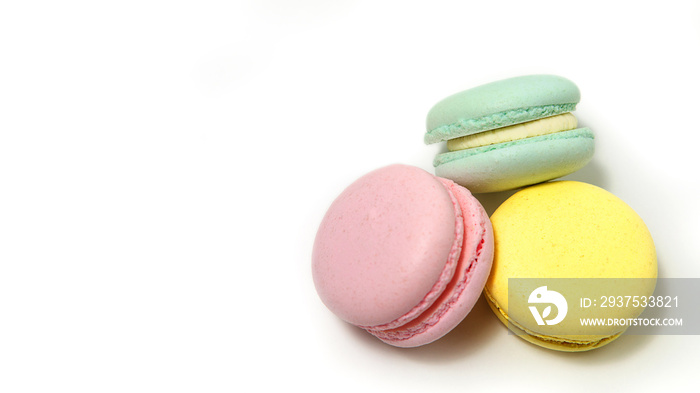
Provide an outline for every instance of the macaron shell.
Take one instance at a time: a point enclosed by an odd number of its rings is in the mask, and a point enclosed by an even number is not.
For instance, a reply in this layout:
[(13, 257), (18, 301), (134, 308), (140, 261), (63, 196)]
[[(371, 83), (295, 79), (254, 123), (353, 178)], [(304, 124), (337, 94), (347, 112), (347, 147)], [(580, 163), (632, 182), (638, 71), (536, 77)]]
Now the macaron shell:
[[(454, 204), (443, 184), (430, 174), (418, 168), (402, 165), (392, 165), (369, 173), (350, 185), (333, 203), (324, 217), (317, 233), (312, 256), (312, 273), (318, 294), (327, 307), (343, 320), (358, 326), (375, 326), (389, 323), (403, 316), (420, 304), (441, 278), (455, 241), (456, 220)], [(426, 310), (431, 304), (423, 304)]]
[[(484, 291), (488, 302), (498, 317), (517, 333), (528, 333), (519, 337), (548, 348), (569, 351), (582, 351), (603, 346), (618, 337), (625, 328), (589, 327), (578, 325), (577, 309), (570, 309), (567, 319), (553, 327), (548, 327), (552, 333), (542, 333), (526, 308), (510, 310), (508, 304), (509, 278), (644, 278), (648, 280), (630, 280), (635, 287), (630, 293), (650, 296), (653, 292), (657, 269), (656, 255), (652, 238), (642, 219), (627, 205), (614, 195), (598, 187), (585, 183), (569, 181), (545, 183), (523, 189), (506, 200), (492, 215), (495, 240), (494, 265)], [(606, 336), (600, 334), (601, 329), (609, 330)], [(571, 336), (574, 328), (579, 333)], [(637, 315), (625, 315), (631, 318)]]
[(464, 233), (462, 251), (454, 277), (445, 289), (442, 296), (419, 318), (406, 325), (392, 331), (378, 332), (370, 332), (382, 340), (392, 345), (400, 347), (415, 347), (435, 341), (449, 332), (465, 318), (474, 306), (482, 291), (491, 270), (494, 250), (494, 243), (492, 226), (487, 214), (477, 199), (466, 189), (447, 179), (439, 179), (448, 187), (460, 205), (464, 222)]
[(508, 190), (557, 178), (574, 172), (582, 168), (592, 159), (595, 150), (594, 137), (589, 128), (578, 128), (578, 129), (475, 148), (439, 154), (434, 162), (436, 176), (450, 179), (476, 193), (494, 192)]
[(425, 143), (430, 144), (495, 128), (532, 120), (574, 110), (580, 99), (579, 89), (574, 83), (565, 78), (553, 75), (528, 75), (498, 81), (476, 87), (450, 96), (437, 103), (429, 112), (427, 118), (427, 132), (425, 136)]

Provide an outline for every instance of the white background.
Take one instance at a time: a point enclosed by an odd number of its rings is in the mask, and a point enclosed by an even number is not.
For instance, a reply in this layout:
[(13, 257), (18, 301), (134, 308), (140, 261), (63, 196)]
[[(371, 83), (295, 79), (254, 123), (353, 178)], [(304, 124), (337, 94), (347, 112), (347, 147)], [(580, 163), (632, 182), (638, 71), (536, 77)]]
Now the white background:
[[(417, 349), (395, 349), (336, 319), (317, 298), (311, 278), (310, 255), (316, 229), (328, 205), (343, 188), (367, 171), (393, 163), (411, 164), (432, 171), (431, 160), (442, 147), (422, 144), (425, 116), (432, 105), (449, 94), (494, 80), (530, 73), (554, 73), (575, 81), (583, 94), (576, 116), (596, 134), (597, 152), (590, 165), (567, 178), (594, 183), (621, 197), (643, 217), (655, 238), (661, 277), (700, 277), (700, 228), (697, 121), (700, 59), (700, 7), (697, 2), (511, 2), (255, 1), (60, 1), (3, 1), (0, 6), (0, 392), (81, 392), (406, 391), (644, 391), (687, 390), (697, 385), (699, 336), (626, 336), (597, 351), (570, 354), (544, 350), (509, 334), (481, 300), (460, 327), (436, 343)], [(506, 196), (480, 196), (490, 213)]]

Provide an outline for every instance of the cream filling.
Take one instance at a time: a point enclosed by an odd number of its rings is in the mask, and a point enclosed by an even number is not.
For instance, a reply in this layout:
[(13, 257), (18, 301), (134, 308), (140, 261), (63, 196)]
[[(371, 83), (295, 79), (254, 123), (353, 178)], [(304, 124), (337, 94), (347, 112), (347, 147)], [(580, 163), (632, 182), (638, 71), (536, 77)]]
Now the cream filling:
[(447, 141), (447, 147), (449, 151), (454, 151), (511, 141), (563, 131), (571, 130), (577, 128), (577, 120), (572, 113), (565, 113), (549, 117), (482, 132), (453, 139)]

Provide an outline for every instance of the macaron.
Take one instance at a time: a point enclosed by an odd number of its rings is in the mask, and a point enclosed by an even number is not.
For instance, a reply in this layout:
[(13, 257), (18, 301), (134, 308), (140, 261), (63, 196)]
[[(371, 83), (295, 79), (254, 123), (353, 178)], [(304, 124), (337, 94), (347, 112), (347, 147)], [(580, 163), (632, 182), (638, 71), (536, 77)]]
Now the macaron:
[(449, 180), (439, 178), (419, 168), (403, 165), (391, 165), (368, 173), (351, 184), (331, 204), (318, 229), (312, 252), (312, 271), (314, 284), (321, 300), (339, 318), (368, 332), (386, 343), (399, 347), (414, 347), (430, 343), (445, 335), (463, 320), (480, 296), (491, 268), (493, 256), (493, 232), (488, 216), (479, 202), (468, 190)]
[[(510, 196), (491, 216), (495, 240), (495, 249), (493, 267), (484, 291), (486, 299), (498, 318), (520, 337), (539, 346), (560, 351), (583, 351), (601, 347), (616, 339), (626, 330), (626, 326), (589, 326), (581, 322), (585, 317), (620, 320), (637, 317), (644, 308), (632, 307), (630, 302), (607, 308), (601, 295), (636, 295), (640, 298), (653, 295), (657, 274), (657, 262), (654, 244), (650, 233), (640, 216), (627, 204), (606, 190), (586, 183), (570, 181), (554, 181), (525, 188)], [(540, 316), (528, 308), (536, 307), (545, 300), (541, 295), (552, 294), (552, 290), (568, 300), (568, 309), (562, 310), (561, 304), (556, 306), (564, 319), (542, 323)], [(521, 279), (531, 279), (540, 283), (529, 286), (515, 284), (529, 281)], [(583, 298), (593, 298), (587, 305), (583, 305)], [(541, 312), (546, 316), (553, 308)]]
[(574, 172), (586, 165), (594, 155), (594, 136), (589, 128), (579, 128), (576, 117), (572, 113), (581, 99), (578, 87), (567, 79), (553, 75), (527, 75), (503, 80), (479, 86), (450, 96), (437, 103), (428, 113), (425, 143), (430, 144), (446, 141), (448, 151), (437, 155), (433, 163), (437, 176), (450, 179), (476, 193), (503, 191), (554, 179)]

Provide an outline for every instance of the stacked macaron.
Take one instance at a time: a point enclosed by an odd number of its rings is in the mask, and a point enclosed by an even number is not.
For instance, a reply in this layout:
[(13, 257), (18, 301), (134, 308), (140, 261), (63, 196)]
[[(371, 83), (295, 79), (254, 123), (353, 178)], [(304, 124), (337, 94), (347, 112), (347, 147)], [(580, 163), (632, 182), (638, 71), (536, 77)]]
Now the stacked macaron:
[[(522, 288), (510, 285), (510, 279), (611, 279), (640, 278), (630, 282), (635, 295), (652, 295), (657, 274), (656, 257), (653, 241), (641, 218), (619, 198), (593, 185), (571, 181), (548, 181), (580, 170), (593, 158), (594, 138), (590, 129), (579, 126), (573, 112), (581, 97), (578, 88), (571, 81), (554, 75), (533, 75), (502, 80), (458, 93), (439, 102), (428, 112), (426, 143), (446, 142), (448, 152), (438, 154), (434, 161), (436, 177), (413, 166), (393, 165), (370, 172), (347, 187), (330, 206), (319, 227), (313, 247), (312, 272), (317, 292), (326, 306), (341, 319), (363, 329), (386, 343), (400, 347), (415, 347), (435, 341), (456, 327), (469, 313), (482, 292), (497, 317), (522, 339), (547, 348), (565, 351), (582, 351), (604, 346), (621, 335), (625, 328), (605, 329), (571, 327), (579, 310), (568, 310), (575, 317), (562, 324), (542, 321), (551, 311), (550, 305), (542, 315), (529, 314), (526, 307), (513, 307), (513, 299), (544, 303), (548, 288)], [(471, 194), (517, 189), (524, 186), (497, 209), (490, 219), (476, 197)], [(641, 310), (631, 310), (626, 317), (635, 317)], [(562, 316), (568, 311), (557, 309)]]

